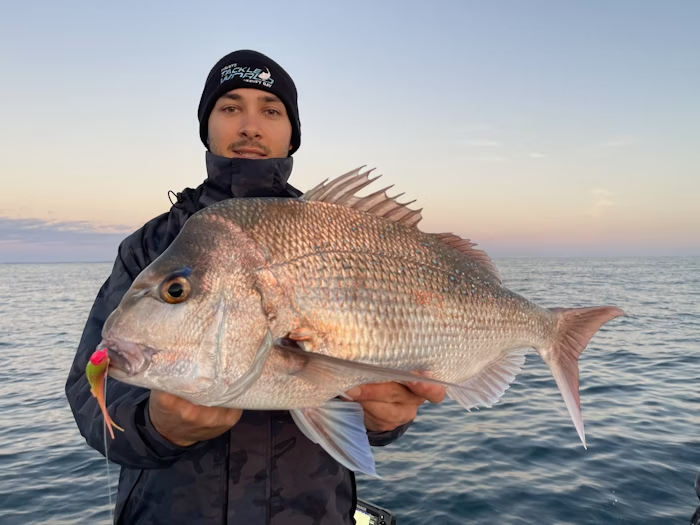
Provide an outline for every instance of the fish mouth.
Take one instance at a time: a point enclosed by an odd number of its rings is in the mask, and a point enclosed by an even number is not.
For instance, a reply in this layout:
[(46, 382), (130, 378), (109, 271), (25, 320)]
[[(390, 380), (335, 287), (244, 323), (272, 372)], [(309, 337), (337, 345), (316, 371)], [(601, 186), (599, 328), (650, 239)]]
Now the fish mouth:
[(153, 357), (158, 351), (154, 348), (139, 344), (125, 341), (103, 340), (97, 348), (100, 349), (107, 349), (109, 360), (109, 367), (125, 374), (130, 377), (140, 374), (146, 371), (150, 365)]

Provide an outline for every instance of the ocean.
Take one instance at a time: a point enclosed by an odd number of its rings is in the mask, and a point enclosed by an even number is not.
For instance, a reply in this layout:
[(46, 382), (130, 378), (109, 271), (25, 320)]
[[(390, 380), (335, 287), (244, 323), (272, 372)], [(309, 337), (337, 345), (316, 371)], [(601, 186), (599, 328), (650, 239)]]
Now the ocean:
[[(700, 466), (700, 258), (531, 259), (495, 260), (508, 287), (544, 306), (583, 306), (610, 304), (623, 308), (629, 316), (609, 322), (593, 339), (580, 360), (581, 396), (588, 448), (584, 450), (549, 371), (536, 353), (530, 354), (523, 370), (498, 406), (467, 412), (451, 400), (421, 407), (417, 421), (403, 437), (387, 447), (374, 449), (381, 481), (358, 475), (358, 496), (394, 512), (400, 525), (449, 524), (687, 524), (699, 504), (692, 484)], [(86, 445), (75, 424), (64, 394), (64, 383), (88, 313), (98, 289), (111, 270), (111, 264), (0, 264), (0, 525), (110, 523), (108, 472), (104, 457)], [(119, 466), (110, 464), (111, 489), (116, 489)]]

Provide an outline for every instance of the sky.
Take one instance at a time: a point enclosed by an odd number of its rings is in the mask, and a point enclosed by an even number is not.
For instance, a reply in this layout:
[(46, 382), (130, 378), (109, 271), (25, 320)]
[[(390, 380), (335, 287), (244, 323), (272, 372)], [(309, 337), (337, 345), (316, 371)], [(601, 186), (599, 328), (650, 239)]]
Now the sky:
[(269, 2), (2, 2), (0, 15), (0, 262), (113, 261), (120, 241), (151, 218), (170, 209), (167, 191), (199, 186), (206, 175), (196, 113), (205, 78), (218, 59), (236, 49), (254, 49), (269, 55), (289, 72), (298, 88), (302, 138), (290, 183), (303, 190), (362, 165), (376, 168), (382, 179), (423, 208), (423, 232), (452, 232), (471, 239), (493, 257), (548, 256), (700, 256), (700, 3), (693, 1), (437, 1)]

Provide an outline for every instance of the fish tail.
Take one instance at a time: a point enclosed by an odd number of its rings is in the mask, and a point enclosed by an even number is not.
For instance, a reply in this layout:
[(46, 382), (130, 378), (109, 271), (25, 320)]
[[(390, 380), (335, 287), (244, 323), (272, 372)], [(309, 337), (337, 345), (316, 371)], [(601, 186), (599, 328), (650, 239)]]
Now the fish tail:
[(627, 315), (621, 309), (614, 307), (591, 307), (587, 308), (550, 308), (549, 310), (557, 316), (558, 320), (552, 344), (548, 347), (538, 348), (538, 352), (549, 367), (564, 399), (565, 403), (578, 434), (585, 448), (586, 446), (583, 420), (581, 412), (579, 393), (579, 378), (578, 359), (595, 333), (607, 322), (617, 317)]

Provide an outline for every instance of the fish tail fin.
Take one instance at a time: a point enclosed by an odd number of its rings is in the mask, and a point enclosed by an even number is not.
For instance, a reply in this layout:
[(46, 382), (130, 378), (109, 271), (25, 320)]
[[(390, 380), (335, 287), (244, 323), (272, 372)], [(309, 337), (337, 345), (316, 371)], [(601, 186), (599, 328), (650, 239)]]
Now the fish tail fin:
[(550, 308), (551, 312), (557, 316), (558, 320), (553, 342), (550, 346), (543, 348), (537, 348), (539, 353), (550, 369), (564, 399), (566, 406), (585, 449), (586, 443), (579, 394), (579, 378), (578, 359), (595, 333), (607, 322), (617, 317), (627, 315), (621, 309), (614, 307), (591, 307), (589, 308)]

